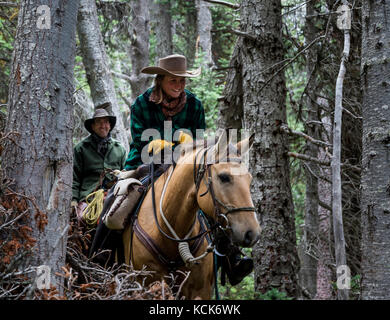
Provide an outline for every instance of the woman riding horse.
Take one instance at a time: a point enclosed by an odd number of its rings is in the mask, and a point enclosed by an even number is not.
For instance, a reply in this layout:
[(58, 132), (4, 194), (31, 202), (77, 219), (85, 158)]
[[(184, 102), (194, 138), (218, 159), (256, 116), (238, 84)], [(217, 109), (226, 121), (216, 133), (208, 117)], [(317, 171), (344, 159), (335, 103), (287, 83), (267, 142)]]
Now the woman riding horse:
[[(186, 84), (186, 78), (191, 78), (199, 76), (201, 71), (200, 68), (192, 71), (187, 70), (187, 62), (184, 56), (175, 54), (159, 59), (159, 66), (149, 66), (142, 69), (141, 72), (147, 74), (156, 74), (154, 83), (154, 87), (150, 88), (143, 94), (139, 96), (131, 107), (131, 133), (133, 141), (130, 146), (130, 151), (126, 163), (125, 170), (134, 170), (142, 164), (141, 155), (143, 149), (148, 143), (148, 153), (152, 151), (156, 154), (166, 147), (171, 147), (175, 148), (178, 144), (191, 141), (193, 137), (196, 137), (196, 129), (205, 129), (205, 114), (201, 101), (192, 93), (185, 88)], [(224, 258), (220, 258), (219, 264), (223, 265), (231, 284), (236, 285), (247, 275), (253, 270), (253, 260), (247, 257), (241, 259), (240, 250), (235, 249), (225, 252), (229, 259)], [(158, 129), (161, 139), (157, 139), (150, 141), (141, 141), (142, 134), (145, 130), (151, 128)], [(178, 143), (172, 143), (172, 133), (181, 129), (187, 129), (192, 133), (192, 137), (184, 132), (181, 132)], [(164, 135), (164, 121), (171, 121), (172, 132), (168, 132), (168, 138)], [(218, 248), (222, 253), (226, 249), (226, 241), (222, 235)]]
[[(255, 212), (250, 191), (251, 175), (243, 164), (242, 154), (247, 152), (251, 139), (246, 139), (235, 145), (228, 143), (224, 132), (215, 145), (203, 140), (180, 145), (174, 162), (152, 185), (140, 207), (137, 215), (133, 217), (134, 224), (126, 226), (123, 236), (125, 262), (133, 265), (134, 269), (141, 270), (145, 266), (154, 272), (144, 280), (145, 285), (168, 278), (172, 280), (172, 287), (177, 298), (196, 299), (210, 299), (214, 282), (214, 261), (211, 252), (215, 249), (218, 232), (224, 234), (228, 243), (251, 247), (259, 238), (261, 230)], [(202, 215), (198, 216), (198, 209), (202, 209)], [(151, 170), (153, 177), (153, 164)]]
[[(143, 152), (147, 154), (161, 155), (162, 151), (170, 148), (175, 149), (179, 144), (193, 141), (191, 137), (196, 137), (197, 129), (205, 130), (205, 114), (201, 101), (192, 93), (186, 89), (186, 78), (192, 78), (200, 75), (200, 68), (193, 71), (187, 70), (187, 62), (184, 56), (175, 54), (159, 59), (159, 66), (149, 66), (142, 69), (141, 73), (155, 74), (154, 86), (138, 97), (131, 107), (131, 132), (132, 140), (125, 167), (128, 172), (122, 174), (122, 178), (136, 177), (137, 170), (143, 163)], [(217, 251), (226, 255), (218, 258), (218, 265), (223, 267), (232, 285), (236, 285), (253, 270), (253, 260), (247, 257), (241, 258), (241, 253), (238, 248), (229, 246), (230, 241), (220, 234), (217, 246)], [(154, 128), (155, 138), (144, 138), (145, 132)], [(181, 131), (177, 141), (172, 141), (173, 133)]]

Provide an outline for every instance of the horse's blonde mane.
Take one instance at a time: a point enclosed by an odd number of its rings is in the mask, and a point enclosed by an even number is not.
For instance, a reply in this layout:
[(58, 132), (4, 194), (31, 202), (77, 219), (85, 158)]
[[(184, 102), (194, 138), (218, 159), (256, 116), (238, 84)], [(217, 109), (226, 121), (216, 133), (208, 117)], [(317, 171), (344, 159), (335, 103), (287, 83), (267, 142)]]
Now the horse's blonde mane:
[[(213, 136), (213, 137), (205, 139), (198, 139), (191, 142), (185, 143), (183, 143), (177, 146), (176, 149), (179, 148), (180, 155), (180, 159), (182, 157), (182, 153), (188, 155), (189, 152), (200, 151), (204, 150), (207, 147), (211, 147), (215, 146), (218, 140), (218, 138)], [(236, 146), (230, 143), (228, 145), (228, 154), (234, 154), (240, 156), (241, 156), (240, 152), (239, 151), (236, 147)], [(173, 165), (168, 165), (165, 169), (164, 173), (161, 175), (166, 177), (169, 173), (169, 169)]]

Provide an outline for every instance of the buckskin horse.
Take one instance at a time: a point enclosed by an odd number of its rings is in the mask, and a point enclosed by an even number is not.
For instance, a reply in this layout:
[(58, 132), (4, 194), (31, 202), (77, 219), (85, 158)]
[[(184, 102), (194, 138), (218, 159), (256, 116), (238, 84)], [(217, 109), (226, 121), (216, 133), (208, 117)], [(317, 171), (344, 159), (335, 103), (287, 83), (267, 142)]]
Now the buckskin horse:
[[(253, 139), (249, 138), (234, 145), (227, 141), (227, 135), (225, 131), (214, 145), (206, 147), (202, 141), (180, 146), (181, 153), (176, 162), (154, 183), (145, 196), (133, 226), (133, 233), (130, 225), (125, 229), (123, 235), (125, 262), (129, 265), (131, 260), (134, 270), (141, 270), (145, 265), (148, 270), (153, 270), (153, 276), (146, 279), (146, 284), (156, 281), (160, 281), (179, 270), (176, 275), (187, 274), (186, 281), (181, 283), (180, 296), (189, 299), (211, 299), (214, 282), (214, 262), (211, 247), (207, 240), (207, 236), (212, 236), (210, 225), (218, 226), (228, 233), (234, 243), (244, 247), (252, 247), (259, 238), (261, 229), (257, 219), (250, 192), (251, 175), (242, 162), (242, 156), (249, 151)], [(209, 226), (201, 223), (197, 217), (198, 209), (201, 209), (210, 222)], [(177, 281), (183, 281), (183, 276), (177, 277)]]

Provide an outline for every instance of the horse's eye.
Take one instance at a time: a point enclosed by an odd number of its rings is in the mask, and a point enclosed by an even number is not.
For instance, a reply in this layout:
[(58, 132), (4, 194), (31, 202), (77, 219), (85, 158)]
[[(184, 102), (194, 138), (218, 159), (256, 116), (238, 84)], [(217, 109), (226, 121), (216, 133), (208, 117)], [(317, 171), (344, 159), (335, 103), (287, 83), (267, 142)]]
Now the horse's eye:
[(226, 183), (232, 182), (231, 181), (231, 177), (227, 174), (219, 174), (218, 176), (221, 181), (221, 182)]

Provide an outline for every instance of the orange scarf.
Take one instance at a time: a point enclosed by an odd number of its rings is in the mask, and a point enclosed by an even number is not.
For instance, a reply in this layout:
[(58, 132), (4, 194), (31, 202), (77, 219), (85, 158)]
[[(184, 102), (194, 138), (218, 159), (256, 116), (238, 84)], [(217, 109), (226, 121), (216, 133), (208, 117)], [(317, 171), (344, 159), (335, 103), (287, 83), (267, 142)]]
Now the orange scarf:
[[(164, 92), (163, 94), (163, 98), (161, 102), (159, 104), (161, 107), (163, 113), (168, 120), (171, 120), (173, 116), (180, 112), (184, 107), (186, 103), (186, 93), (183, 91), (179, 96), (178, 98), (173, 99), (169, 101), (167, 96)], [(158, 97), (154, 89), (152, 93), (150, 96), (149, 100), (155, 103), (159, 102), (158, 101)]]

